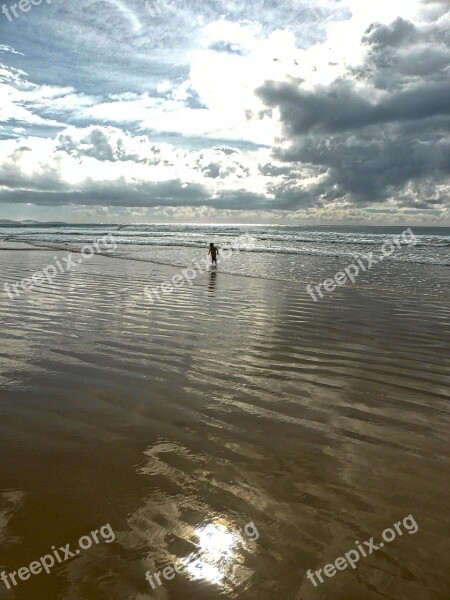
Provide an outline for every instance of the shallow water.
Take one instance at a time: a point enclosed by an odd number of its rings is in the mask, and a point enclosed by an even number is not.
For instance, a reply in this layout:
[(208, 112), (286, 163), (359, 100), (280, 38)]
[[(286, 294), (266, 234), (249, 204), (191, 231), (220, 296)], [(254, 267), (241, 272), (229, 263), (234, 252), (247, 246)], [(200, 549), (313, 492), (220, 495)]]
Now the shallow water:
[[(400, 293), (394, 290), (342, 288), (315, 304), (298, 283), (209, 272), (153, 305), (146, 300), (142, 287), (167, 281), (178, 269), (148, 263), (99, 256), (14, 301), (4, 295), (0, 310), (1, 349), (0, 354), (0, 507), (0, 568), (10, 573), (49, 552), (109, 522), (116, 535), (115, 543), (97, 545), (46, 574), (32, 577), (9, 592), (0, 584), (0, 598), (86, 600), (218, 598), (297, 600), (447, 600), (450, 593), (445, 478), (448, 468), (449, 303), (436, 295)], [(372, 555), (315, 588), (306, 577), (307, 569), (319, 569), (355, 547), (355, 540), (380, 539), (381, 532), (412, 513), (420, 529), (414, 534), (406, 533)], [(31, 274), (53, 260), (54, 251), (0, 252), (1, 275), (10, 282)], [(178, 564), (187, 565), (183, 573), (153, 590), (144, 576)], [(253, 522), (259, 539), (237, 532)]]
[[(46, 225), (19, 227), (0, 227), (0, 238), (25, 241), (35, 247), (65, 248), (80, 251), (84, 244), (91, 244), (104, 236), (110, 236), (117, 248), (109, 254), (119, 258), (185, 268), (208, 259), (207, 252), (208, 243), (213, 240), (222, 250), (230, 246), (234, 249), (230, 256), (223, 255), (219, 260), (221, 272), (241, 276), (316, 285), (355, 264), (359, 271), (351, 286), (362, 289), (375, 289), (396, 290), (400, 293), (425, 293), (429, 296), (450, 295), (450, 228), (355, 227), (247, 226), (173, 225)], [(400, 240), (392, 248), (388, 245), (382, 253), (383, 244), (394, 239)], [(374, 256), (374, 263), (366, 257), (370, 252)], [(363, 264), (358, 266), (358, 256)]]

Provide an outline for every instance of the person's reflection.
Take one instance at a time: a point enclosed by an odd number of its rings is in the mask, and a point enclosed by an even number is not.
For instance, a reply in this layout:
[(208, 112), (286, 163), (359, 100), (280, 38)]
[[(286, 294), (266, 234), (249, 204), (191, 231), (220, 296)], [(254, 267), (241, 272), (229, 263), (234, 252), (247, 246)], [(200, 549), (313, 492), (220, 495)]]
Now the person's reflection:
[(216, 288), (217, 280), (217, 273), (215, 270), (211, 270), (210, 273), (209, 285), (208, 288), (210, 293), (214, 293)]

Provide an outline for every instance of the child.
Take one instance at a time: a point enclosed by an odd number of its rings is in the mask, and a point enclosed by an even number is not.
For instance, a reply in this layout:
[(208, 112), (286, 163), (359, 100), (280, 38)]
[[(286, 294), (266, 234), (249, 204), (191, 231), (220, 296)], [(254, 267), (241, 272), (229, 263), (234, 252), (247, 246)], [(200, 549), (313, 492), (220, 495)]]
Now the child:
[(214, 243), (210, 243), (210, 245), (208, 255), (211, 254), (212, 265), (213, 264), (215, 264), (217, 267), (217, 255), (219, 254), (219, 250), (218, 248), (214, 246)]

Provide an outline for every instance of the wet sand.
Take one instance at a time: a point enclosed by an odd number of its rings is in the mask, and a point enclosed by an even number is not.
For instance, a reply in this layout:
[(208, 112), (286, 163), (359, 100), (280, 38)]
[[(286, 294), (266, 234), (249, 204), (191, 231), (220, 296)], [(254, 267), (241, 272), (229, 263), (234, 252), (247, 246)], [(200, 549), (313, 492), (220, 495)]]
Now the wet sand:
[[(299, 284), (210, 273), (152, 306), (144, 296), (143, 286), (160, 284), (178, 272), (174, 268), (97, 256), (35, 291), (11, 301), (1, 288), (0, 315), (0, 571), (11, 572), (84, 535), (110, 522), (117, 538), (113, 544), (99, 544), (55, 568), (50, 575), (38, 574), (8, 591), (0, 580), (1, 600), (113, 600), (238, 598), (247, 600), (447, 600), (450, 596), (448, 537), (449, 393), (449, 299), (403, 293), (342, 288), (315, 304)], [(355, 547), (355, 540), (381, 539), (381, 532), (412, 513), (420, 529), (412, 535), (406, 532), (350, 568), (314, 587), (306, 576), (307, 569), (318, 570)], [(54, 251), (0, 252), (1, 279), (13, 282), (53, 262)], [(183, 573), (153, 590), (144, 575), (184, 561), (187, 566)], [(235, 533), (251, 522), (257, 530), (259, 539)]]

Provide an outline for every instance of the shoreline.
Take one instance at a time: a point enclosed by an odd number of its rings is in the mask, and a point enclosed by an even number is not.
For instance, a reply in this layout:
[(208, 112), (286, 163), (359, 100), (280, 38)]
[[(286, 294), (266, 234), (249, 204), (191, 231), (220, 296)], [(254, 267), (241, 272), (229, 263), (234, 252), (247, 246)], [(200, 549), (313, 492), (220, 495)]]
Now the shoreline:
[[(450, 301), (450, 268), (445, 265), (433, 265), (417, 263), (406, 263), (406, 267), (410, 273), (408, 278), (400, 277), (404, 272), (405, 262), (397, 262), (390, 265), (386, 263), (377, 265), (372, 271), (362, 272), (353, 284), (348, 282), (344, 287), (338, 287), (331, 293), (327, 293), (318, 301), (320, 305), (327, 297), (331, 302), (334, 295), (352, 291), (371, 296), (379, 294), (395, 297), (407, 294), (425, 302), (433, 302), (433, 297), (438, 304)], [(304, 269), (305, 274), (303, 280), (282, 278), (228, 270), (226, 264), (213, 270), (211, 266), (197, 277), (201, 279), (211, 273), (220, 273), (221, 277), (240, 278), (263, 281), (271, 281), (291, 286), (303, 293), (308, 293), (308, 289), (322, 283), (326, 279), (332, 278), (339, 272), (345, 269), (351, 259), (340, 257), (302, 256), (302, 258), (309, 266)], [(193, 268), (192, 263), (168, 263), (145, 256), (121, 254), (128, 249), (119, 246), (113, 253), (101, 252), (96, 255), (109, 259), (147, 265), (152, 273), (152, 268), (167, 269), (167, 277), (159, 281), (156, 285), (167, 282), (187, 268)], [(56, 244), (49, 246), (38, 245), (39, 243), (4, 241), (0, 241), (0, 251), (40, 252), (74, 254), (81, 254), (81, 244), (68, 243), (64, 245)], [(383, 266), (390, 269), (385, 280), (379, 278)], [(430, 271), (433, 275), (430, 281), (423, 281), (424, 276), (430, 277)], [(150, 254), (157, 247), (149, 247)], [(199, 262), (205, 259), (197, 258)]]

